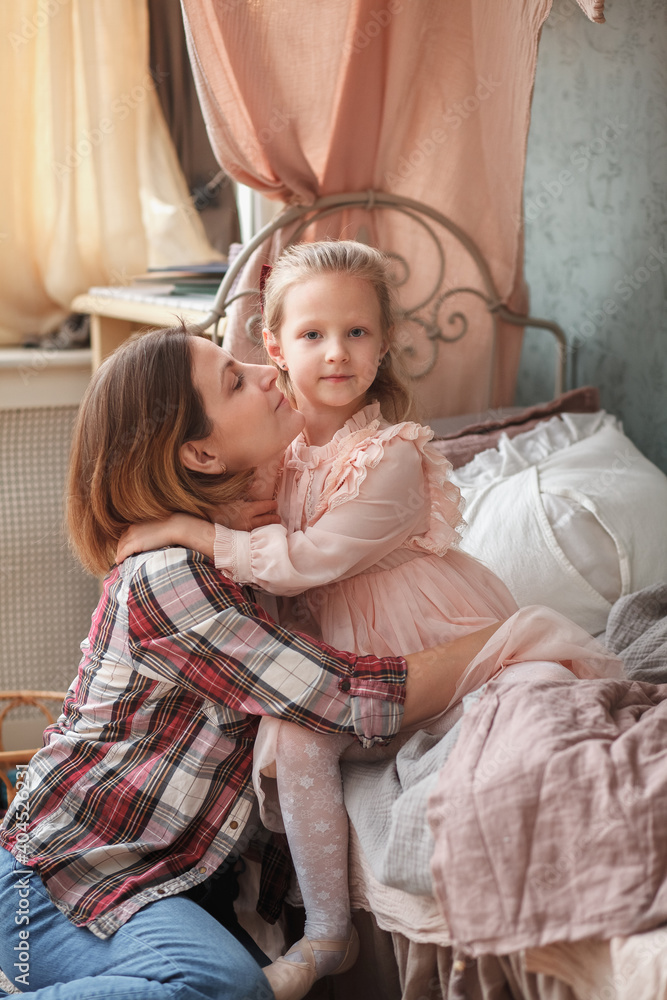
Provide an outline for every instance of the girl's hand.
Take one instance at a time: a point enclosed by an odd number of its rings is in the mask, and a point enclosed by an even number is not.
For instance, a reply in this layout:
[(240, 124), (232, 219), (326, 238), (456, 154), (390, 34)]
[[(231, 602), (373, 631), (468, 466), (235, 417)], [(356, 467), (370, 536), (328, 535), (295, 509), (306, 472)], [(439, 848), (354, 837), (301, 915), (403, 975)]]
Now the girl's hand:
[(238, 501), (234, 503), (222, 505), (213, 511), (213, 521), (234, 530), (245, 531), (250, 531), (255, 528), (267, 525), (280, 523), (280, 518), (277, 513), (277, 500)]
[(130, 555), (171, 545), (179, 545), (196, 550), (213, 558), (213, 545), (215, 533), (214, 525), (207, 521), (188, 514), (173, 514), (165, 519), (140, 522), (127, 528), (120, 537), (116, 552), (116, 560), (119, 564)]
[[(177, 545), (192, 549), (213, 558), (213, 548), (215, 537), (215, 525), (209, 521), (191, 515), (178, 513), (171, 515), (165, 519), (140, 522), (127, 528), (120, 537), (116, 552), (116, 562), (120, 563), (130, 555), (171, 545)], [(214, 521), (235, 530), (249, 531), (257, 527), (280, 523), (275, 499), (274, 500), (242, 501), (222, 506), (213, 512)]]

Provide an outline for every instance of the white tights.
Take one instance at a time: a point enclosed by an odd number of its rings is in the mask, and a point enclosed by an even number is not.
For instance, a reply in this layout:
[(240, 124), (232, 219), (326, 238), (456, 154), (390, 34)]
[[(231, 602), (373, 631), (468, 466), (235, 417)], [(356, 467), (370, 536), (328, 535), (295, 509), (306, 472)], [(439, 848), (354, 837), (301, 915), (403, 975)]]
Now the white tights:
[[(289, 844), (306, 912), (305, 935), (311, 940), (346, 941), (351, 930), (348, 884), (348, 819), (344, 804), (339, 759), (343, 751), (353, 743), (355, 737), (315, 733), (292, 723), (282, 722), (278, 735), (276, 765), (277, 788)], [(314, 951), (320, 976), (339, 964), (341, 953)], [(297, 961), (301, 960), (300, 952), (288, 956)]]
[[(391, 747), (363, 751), (352, 736), (315, 733), (292, 723), (283, 723), (280, 727), (277, 746), (276, 769), (277, 787), (290, 848), (306, 911), (305, 933), (309, 940), (346, 941), (351, 929), (348, 883), (348, 819), (344, 804), (339, 758), (343, 752), (365, 759), (392, 756), (398, 749), (394, 740)], [(561, 664), (544, 661), (529, 661), (508, 666), (498, 677), (504, 681), (573, 680), (575, 676)], [(339, 962), (341, 954), (320, 952), (316, 954), (320, 976)], [(429, 731), (440, 731), (440, 726), (428, 725)], [(290, 956), (299, 961), (299, 952)]]
[(518, 662), (507, 667), (498, 675), (497, 680), (509, 682), (518, 681), (529, 681), (534, 682), (546, 680), (575, 680), (575, 675), (560, 663), (549, 661), (536, 661)]

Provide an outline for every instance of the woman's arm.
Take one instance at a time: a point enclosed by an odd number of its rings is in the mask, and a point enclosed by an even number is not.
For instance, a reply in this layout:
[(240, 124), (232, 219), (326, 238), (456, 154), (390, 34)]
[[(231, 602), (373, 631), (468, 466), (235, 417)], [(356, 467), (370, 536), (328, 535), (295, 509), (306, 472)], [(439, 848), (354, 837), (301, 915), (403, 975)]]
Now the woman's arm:
[(383, 456), (378, 465), (369, 469), (355, 496), (342, 497), (339, 505), (334, 504), (310, 527), (289, 534), (282, 525), (273, 525), (247, 533), (231, 531), (216, 525), (215, 562), (220, 570), (239, 582), (254, 585), (270, 593), (288, 596), (353, 576), (369, 568), (401, 545), (412, 535), (426, 529), (428, 524), (429, 502), (425, 487), (421, 454), (412, 442), (397, 437), (385, 443)]
[(143, 675), (178, 686), (228, 709), (230, 728), (236, 728), (242, 714), (276, 716), (321, 732), (354, 734), (366, 744), (395, 735), (401, 726), (414, 724), (444, 710), (450, 701), (459, 676), (500, 624), (432, 649), (404, 657), (357, 656), (279, 627), (232, 582), (221, 577), (206, 560), (191, 552), (172, 549), (153, 553), (135, 572), (128, 591), (129, 645), (136, 669)]
[(465, 669), (504, 622), (499, 622), (455, 640), (406, 656), (408, 675), (402, 727), (408, 728), (446, 710), (453, 699), (458, 681)]
[(337, 650), (304, 634), (291, 632), (277, 625), (235, 584), (218, 573), (208, 561), (196, 553), (178, 547), (153, 552), (132, 571), (128, 595), (128, 642), (134, 667), (141, 675), (164, 682), (220, 706), (222, 713), (221, 726), (236, 733), (245, 715), (268, 715), (292, 721), (320, 732), (355, 734), (367, 743), (393, 736), (400, 727), (405, 689), (406, 667), (403, 657), (360, 656)]

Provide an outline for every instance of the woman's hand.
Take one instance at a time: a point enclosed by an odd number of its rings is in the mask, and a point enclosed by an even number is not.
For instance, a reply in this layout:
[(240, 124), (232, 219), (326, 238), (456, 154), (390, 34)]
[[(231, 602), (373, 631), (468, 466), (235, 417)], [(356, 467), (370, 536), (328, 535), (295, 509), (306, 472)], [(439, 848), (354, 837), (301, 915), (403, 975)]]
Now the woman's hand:
[(120, 563), (130, 555), (171, 545), (178, 545), (199, 551), (212, 558), (215, 529), (211, 522), (186, 514), (173, 514), (165, 519), (140, 522), (127, 528), (120, 537), (116, 552), (116, 562)]
[(277, 501), (272, 499), (243, 501), (222, 505), (214, 510), (212, 517), (213, 521), (234, 530), (245, 531), (250, 531), (255, 528), (267, 525), (280, 523), (280, 518), (277, 513)]

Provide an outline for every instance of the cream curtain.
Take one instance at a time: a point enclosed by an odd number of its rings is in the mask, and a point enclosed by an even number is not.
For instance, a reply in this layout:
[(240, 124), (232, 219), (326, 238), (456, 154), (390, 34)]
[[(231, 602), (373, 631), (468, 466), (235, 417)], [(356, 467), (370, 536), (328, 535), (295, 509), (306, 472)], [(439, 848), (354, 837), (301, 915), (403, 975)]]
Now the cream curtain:
[[(375, 188), (423, 201), (451, 218), (476, 241), (489, 263), (501, 300), (519, 312), (527, 311), (527, 296), (522, 277), (523, 238), (522, 209), (523, 172), (539, 33), (552, 0), (451, 0), (348, 0), (319, 4), (303, 0), (239, 0), (222, 4), (214, 0), (182, 0), (192, 65), (213, 148), (221, 165), (236, 179), (279, 201), (311, 203), (317, 196)], [(472, 295), (447, 299), (438, 318), (447, 332), (449, 313), (465, 307), (471, 321), (471, 331), (456, 344), (443, 346), (433, 373), (417, 383), (423, 416), (434, 417), (480, 409), (489, 404), (487, 390), (493, 382), (492, 403), (511, 403), (521, 338), (512, 328), (502, 330), (496, 365), (492, 365), (488, 320)], [(367, 235), (384, 249), (403, 254), (413, 271), (402, 292), (405, 307), (418, 303), (432, 285), (437, 266), (433, 246), (419, 229), (393, 212), (376, 213)], [(363, 215), (350, 212), (310, 231), (309, 236), (365, 236)], [(474, 270), (452, 243), (447, 245), (446, 289), (469, 285), (475, 278)], [(230, 317), (228, 338), (231, 349), (242, 358), (258, 356), (245, 331), (243, 303)], [(405, 332), (415, 370), (430, 353), (423, 327), (413, 323)], [(275, 239), (272, 247), (257, 256), (243, 284), (255, 282), (261, 256), (269, 257), (279, 249)], [(580, 0), (594, 8), (597, 0)]]
[(149, 74), (149, 38), (146, 0), (14, 0), (0, 4), (0, 36), (4, 41), (0, 65), (0, 210), (0, 344), (18, 343), (24, 333), (43, 333), (53, 329), (66, 314), (73, 297), (95, 284), (122, 284), (149, 265), (204, 262), (219, 256), (209, 245), (188, 193), (156, 96), (156, 76), (170, 72), (166, 65)]

